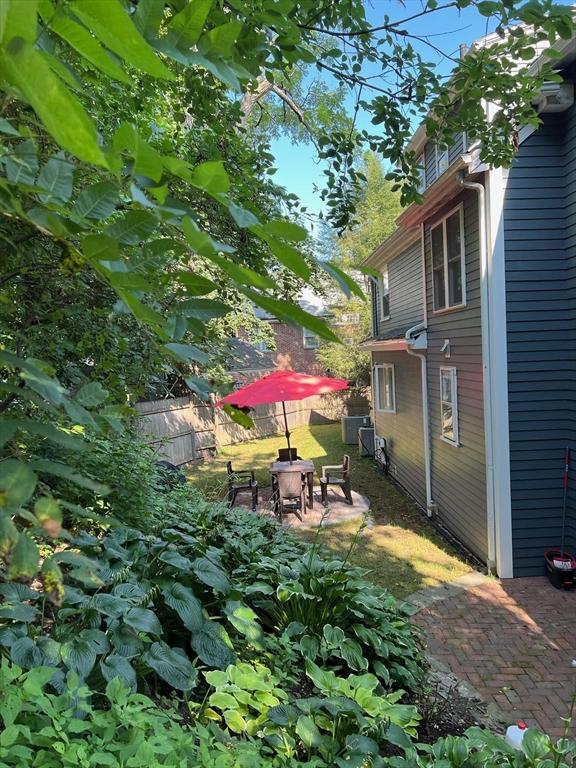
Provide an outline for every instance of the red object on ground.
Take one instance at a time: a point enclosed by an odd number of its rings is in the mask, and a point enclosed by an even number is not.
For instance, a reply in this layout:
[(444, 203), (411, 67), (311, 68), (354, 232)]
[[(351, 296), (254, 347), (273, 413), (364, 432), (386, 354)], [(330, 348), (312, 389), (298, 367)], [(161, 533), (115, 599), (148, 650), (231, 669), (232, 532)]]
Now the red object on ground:
[(300, 400), (313, 395), (324, 394), (346, 389), (349, 385), (347, 380), (304, 374), (287, 370), (275, 372), (245, 386), (217, 401), (216, 405), (221, 406), (228, 404), (240, 408), (251, 408), (259, 405), (287, 401)]

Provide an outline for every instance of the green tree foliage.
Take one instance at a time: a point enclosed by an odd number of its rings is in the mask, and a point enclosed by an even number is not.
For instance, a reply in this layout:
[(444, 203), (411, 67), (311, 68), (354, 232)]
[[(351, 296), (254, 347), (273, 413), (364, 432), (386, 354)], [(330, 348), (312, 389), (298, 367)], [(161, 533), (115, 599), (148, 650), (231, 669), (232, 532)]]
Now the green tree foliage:
[(332, 375), (347, 379), (355, 386), (364, 387), (370, 385), (370, 354), (360, 347), (361, 342), (366, 340), (371, 334), (371, 312), (369, 302), (352, 296), (350, 299), (331, 308), (333, 327), (337, 328), (341, 340), (339, 344), (328, 342), (321, 344), (317, 352), (317, 358)]
[[(239, 297), (288, 322), (303, 325), (330, 342), (338, 338), (322, 321), (294, 306), (289, 299), (294, 287), (310, 280), (318, 265), (348, 292), (361, 291), (336, 263), (313, 264), (305, 231), (291, 217), (294, 201), (269, 183), (272, 161), (264, 140), (245, 142), (240, 109), (241, 97), (261, 80), (286, 82), (295, 68), (312, 64), (356, 95), (357, 107), (368, 110), (379, 133), (318, 124), (319, 156), (328, 162), (325, 197), (331, 221), (342, 230), (352, 219), (350, 193), (364, 181), (352, 162), (364, 146), (391, 162), (405, 198), (417, 199), (415, 158), (402, 150), (414, 120), (432, 108), (428, 131), (442, 143), (460, 129), (483, 141), (483, 158), (504, 163), (512, 158), (511, 134), (520, 125), (537, 121), (530, 97), (544, 78), (554, 77), (547, 65), (536, 73), (516, 66), (534, 56), (534, 44), (572, 35), (571, 10), (548, 2), (503, 0), (477, 3), (479, 14), (498, 17), (500, 26), (518, 21), (528, 25), (456, 63), (450, 90), (443, 88), (432, 66), (413, 48), (410, 21), (383, 16), (381, 25), (369, 27), (361, 0), (348, 0), (319, 7), (313, 0), (264, 0), (260, 2), (193, 0), (5, 0), (0, 15), (0, 88), (2, 92), (0, 179), (0, 236), (3, 248), (1, 367), (0, 549), (4, 578), (31, 580), (41, 566), (48, 595), (59, 600), (61, 575), (55, 556), (64, 514), (84, 514), (68, 497), (55, 494), (56, 479), (105, 492), (102, 483), (51, 457), (51, 445), (82, 451), (84, 433), (112, 434), (123, 429), (127, 402), (141, 391), (151, 372), (180, 371), (190, 389), (208, 397), (211, 385), (199, 375), (211, 362), (214, 323), (239, 307)], [(495, 117), (487, 123), (480, 99), (499, 104)], [(429, 0), (418, 16), (442, 11), (435, 0)], [(377, 84), (365, 68), (382, 67)], [(470, 4), (470, 0), (456, 0), (457, 8)]]
[(341, 344), (323, 340), (316, 356), (333, 375), (347, 379), (358, 386), (368, 386), (370, 382), (371, 355), (360, 346), (371, 334), (371, 307), (365, 296), (370, 296), (368, 279), (357, 271), (373, 250), (394, 231), (396, 220), (402, 209), (399, 191), (394, 191), (392, 182), (387, 179), (381, 162), (375, 154), (367, 153), (363, 159), (361, 169), (364, 178), (356, 205), (355, 223), (338, 237), (330, 230), (324, 228), (320, 252), (328, 254), (344, 272), (358, 275), (358, 281), (364, 288), (364, 297), (352, 295), (346, 300), (327, 289), (332, 296), (332, 325), (338, 329)]
[(373, 153), (368, 153), (363, 159), (361, 170), (366, 179), (362, 184), (356, 208), (355, 224), (343, 232), (337, 242), (338, 255), (337, 260), (340, 266), (347, 271), (360, 267), (373, 250), (393, 232), (396, 226), (395, 222), (402, 209), (399, 191), (394, 189), (392, 181), (388, 180), (380, 159)]

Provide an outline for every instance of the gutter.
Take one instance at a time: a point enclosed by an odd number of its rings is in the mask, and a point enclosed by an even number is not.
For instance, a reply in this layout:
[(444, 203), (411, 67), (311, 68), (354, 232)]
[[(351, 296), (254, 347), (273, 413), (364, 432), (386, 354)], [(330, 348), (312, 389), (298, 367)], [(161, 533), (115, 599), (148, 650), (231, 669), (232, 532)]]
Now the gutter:
[(494, 451), (492, 385), (492, 371), (490, 329), (490, 321), (491, 312), (488, 279), (487, 235), (486, 198), (485, 187), (480, 183), (465, 180), (465, 174), (463, 170), (458, 176), (461, 187), (476, 191), (478, 198), (479, 236), (481, 319), (482, 363), (483, 373), (483, 400), (486, 468), (487, 523), (488, 557), (487, 565), (490, 573), (496, 570), (496, 521), (495, 498), (494, 465)]
[(413, 344), (415, 335), (421, 333), (426, 332), (427, 324), (424, 321), (408, 329), (405, 334), (406, 346), (406, 350), (409, 355), (419, 358), (421, 363), (421, 385), (422, 401), (423, 423), (423, 438), (426, 496), (426, 512), (428, 517), (432, 517), (436, 509), (436, 505), (433, 499), (432, 494), (431, 459), (429, 422), (428, 396), (427, 379), (427, 361), (426, 354), (421, 351), (415, 351)]

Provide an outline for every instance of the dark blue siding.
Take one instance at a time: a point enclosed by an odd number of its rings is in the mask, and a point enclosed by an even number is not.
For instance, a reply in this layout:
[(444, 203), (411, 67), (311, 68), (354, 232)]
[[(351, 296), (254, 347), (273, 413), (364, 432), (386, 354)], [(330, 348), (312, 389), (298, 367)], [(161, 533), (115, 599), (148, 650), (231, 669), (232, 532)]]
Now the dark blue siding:
[[(574, 107), (563, 114), (542, 114), (543, 125), (521, 145), (517, 158), (509, 173), (504, 210), (506, 277), (512, 519), (515, 577), (543, 573), (543, 550), (559, 544), (561, 533), (563, 450), (567, 444), (573, 449), (573, 484), (576, 488), (576, 257), (576, 111)], [(576, 490), (571, 490), (569, 496), (567, 543), (573, 547), (576, 543)]]

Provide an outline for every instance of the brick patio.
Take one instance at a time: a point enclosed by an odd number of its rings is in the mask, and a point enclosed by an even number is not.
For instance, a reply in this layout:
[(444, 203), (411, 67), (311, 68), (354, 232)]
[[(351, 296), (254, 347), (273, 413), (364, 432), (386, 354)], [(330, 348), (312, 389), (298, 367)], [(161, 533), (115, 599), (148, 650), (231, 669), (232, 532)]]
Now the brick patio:
[[(553, 737), (562, 736), (563, 726), (560, 717), (567, 717), (576, 686), (576, 668), (571, 667), (572, 660), (576, 658), (576, 592), (564, 592), (554, 589), (544, 576), (500, 581), (486, 578), (479, 584), (457, 591), (443, 599), (436, 598), (414, 616), (415, 621), (427, 631), (429, 653), (499, 709), (510, 724), (523, 719), (528, 725), (539, 727)], [(574, 723), (571, 729), (572, 737), (576, 734)]]
[[(298, 528), (305, 529), (338, 524), (346, 521), (360, 518), (368, 513), (370, 505), (368, 499), (355, 491), (352, 491), (353, 505), (349, 505), (340, 490), (328, 489), (328, 504), (325, 508), (321, 501), (321, 494), (319, 486), (314, 486), (314, 504), (312, 509), (307, 509), (301, 519), (296, 514), (285, 514), (281, 525), (286, 528)], [(276, 519), (272, 508), (271, 487), (260, 488), (257, 513)], [(247, 493), (243, 493), (238, 496), (237, 505), (246, 508)]]

